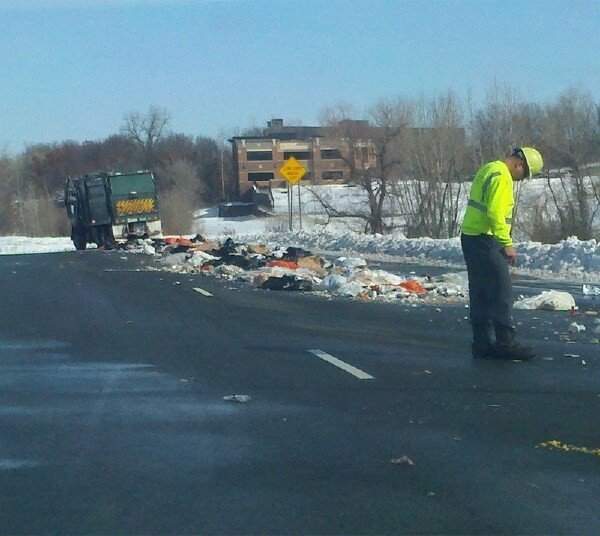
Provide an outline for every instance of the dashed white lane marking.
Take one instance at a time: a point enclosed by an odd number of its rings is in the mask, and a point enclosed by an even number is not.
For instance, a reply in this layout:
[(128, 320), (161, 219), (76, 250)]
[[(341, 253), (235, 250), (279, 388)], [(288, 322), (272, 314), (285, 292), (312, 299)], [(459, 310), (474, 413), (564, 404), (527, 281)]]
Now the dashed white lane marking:
[(214, 295), (209, 292), (201, 288), (193, 288), (193, 290), (203, 295), (208, 297), (212, 297)]
[(31, 468), (40, 465), (37, 461), (30, 460), (16, 459), (0, 459), (0, 470), (11, 470), (25, 468)]
[(308, 352), (341, 369), (356, 377), (361, 380), (375, 379), (374, 377), (367, 373), (325, 352), (318, 349), (309, 349)]

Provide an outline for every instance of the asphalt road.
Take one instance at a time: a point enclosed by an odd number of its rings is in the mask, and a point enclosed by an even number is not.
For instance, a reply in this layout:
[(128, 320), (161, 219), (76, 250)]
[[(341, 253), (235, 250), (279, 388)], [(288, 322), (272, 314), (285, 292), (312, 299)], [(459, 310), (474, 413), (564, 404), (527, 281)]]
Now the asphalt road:
[[(589, 343), (589, 334), (570, 344), (558, 338), (572, 319), (565, 313), (516, 311), (521, 337), (538, 348), (541, 357), (532, 363), (474, 362), (469, 355), (469, 329), (464, 306), (424, 307), (332, 300), (296, 293), (260, 291), (201, 276), (135, 270), (149, 258), (88, 250), (62, 254), (0, 257), (0, 533), (5, 534), (192, 534), (600, 534), (600, 450), (600, 380), (600, 346)], [(550, 439), (571, 445), (562, 451), (537, 446)], [(224, 395), (249, 394), (248, 403), (227, 402)], [(581, 314), (577, 319), (592, 328), (594, 317)], [(193, 290), (199, 287), (213, 294), (209, 297)]]

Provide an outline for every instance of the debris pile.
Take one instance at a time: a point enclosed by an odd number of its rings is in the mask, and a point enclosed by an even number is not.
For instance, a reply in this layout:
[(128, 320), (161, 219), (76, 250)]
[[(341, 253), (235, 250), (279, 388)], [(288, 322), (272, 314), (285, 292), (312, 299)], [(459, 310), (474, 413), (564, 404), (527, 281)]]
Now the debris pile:
[(199, 234), (192, 238), (169, 238), (153, 242), (161, 269), (181, 273), (200, 273), (230, 280), (243, 281), (265, 290), (302, 291), (368, 300), (394, 301), (399, 300), (414, 303), (437, 303), (464, 302), (466, 294), (466, 274), (447, 274), (436, 277), (427, 276), (399, 276), (383, 270), (370, 269), (363, 258), (340, 257), (332, 261), (299, 247), (278, 247), (271, 249), (264, 244), (238, 243), (231, 238), (218, 242), (205, 239)]
[(596, 297), (596, 296), (600, 297), (600, 286), (594, 286), (587, 284), (583, 284), (582, 287), (582, 292), (584, 296), (591, 296)]
[(129, 240), (125, 242), (115, 242), (115, 248), (121, 250), (125, 251), (129, 253), (137, 253), (149, 255), (156, 255), (156, 248), (155, 244), (156, 240), (148, 239), (137, 239)]
[(575, 301), (572, 295), (566, 292), (551, 290), (542, 292), (539, 295), (519, 300), (514, 305), (514, 309), (526, 309), (531, 310), (535, 309), (557, 311), (570, 311), (575, 309), (576, 307)]

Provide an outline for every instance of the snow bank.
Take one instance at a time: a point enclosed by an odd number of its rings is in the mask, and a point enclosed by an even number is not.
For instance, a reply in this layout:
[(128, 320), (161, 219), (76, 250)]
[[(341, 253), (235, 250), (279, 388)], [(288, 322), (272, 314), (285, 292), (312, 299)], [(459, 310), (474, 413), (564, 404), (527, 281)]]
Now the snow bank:
[(574, 274), (578, 273), (582, 274), (593, 272), (600, 275), (600, 243), (594, 239), (582, 242), (573, 236), (556, 244), (544, 244), (537, 242), (524, 242), (518, 244), (519, 265), (531, 269), (539, 269), (556, 273)]
[(463, 258), (459, 238), (447, 239), (437, 239), (425, 238), (407, 239), (401, 233), (386, 235), (369, 235), (353, 232), (331, 233), (327, 231), (301, 231), (295, 232), (266, 233), (261, 235), (246, 235), (245, 239), (249, 241), (265, 241), (270, 244), (278, 246), (297, 244), (303, 247), (326, 251), (344, 251), (365, 254), (379, 254), (414, 259), (444, 261), (449, 264), (463, 264)]
[(75, 250), (71, 239), (67, 237), (34, 237), (12, 236), (0, 237), (0, 255), (40, 253), (49, 253), (69, 251)]
[[(464, 264), (459, 238), (445, 239), (418, 238), (408, 239), (400, 235), (366, 235), (352, 232), (340, 233), (331, 233), (324, 231), (290, 233), (270, 233), (245, 237), (250, 240), (264, 241), (272, 245), (293, 245), (323, 251), (342, 251), (373, 255), (384, 255), (408, 259), (426, 264), (431, 262), (458, 265)], [(572, 237), (555, 244), (544, 244), (537, 242), (524, 242), (516, 244), (518, 255), (518, 268), (534, 272), (540, 276), (542, 272), (592, 281), (600, 279), (600, 242), (595, 240), (582, 241)]]

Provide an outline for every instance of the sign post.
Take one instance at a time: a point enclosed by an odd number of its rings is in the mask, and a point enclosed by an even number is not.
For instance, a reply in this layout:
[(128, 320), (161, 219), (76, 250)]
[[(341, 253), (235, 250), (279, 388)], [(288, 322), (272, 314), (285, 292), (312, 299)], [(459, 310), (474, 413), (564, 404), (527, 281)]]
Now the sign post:
[[(298, 190), (299, 194), (299, 206), (301, 211), (300, 196), (300, 182), (307, 171), (305, 167), (294, 157), (290, 157), (279, 167), (278, 172), (281, 177), (288, 182), (288, 201), (289, 223), (289, 230), (293, 231), (293, 225), (292, 221), (293, 215), (293, 185), (298, 184), (299, 188)], [(301, 227), (301, 213), (300, 215), (300, 229)]]
[(298, 184), (298, 197), (299, 217), (299, 227), (301, 231), (302, 229), (302, 210), (301, 191), (301, 186), (299, 182)]

